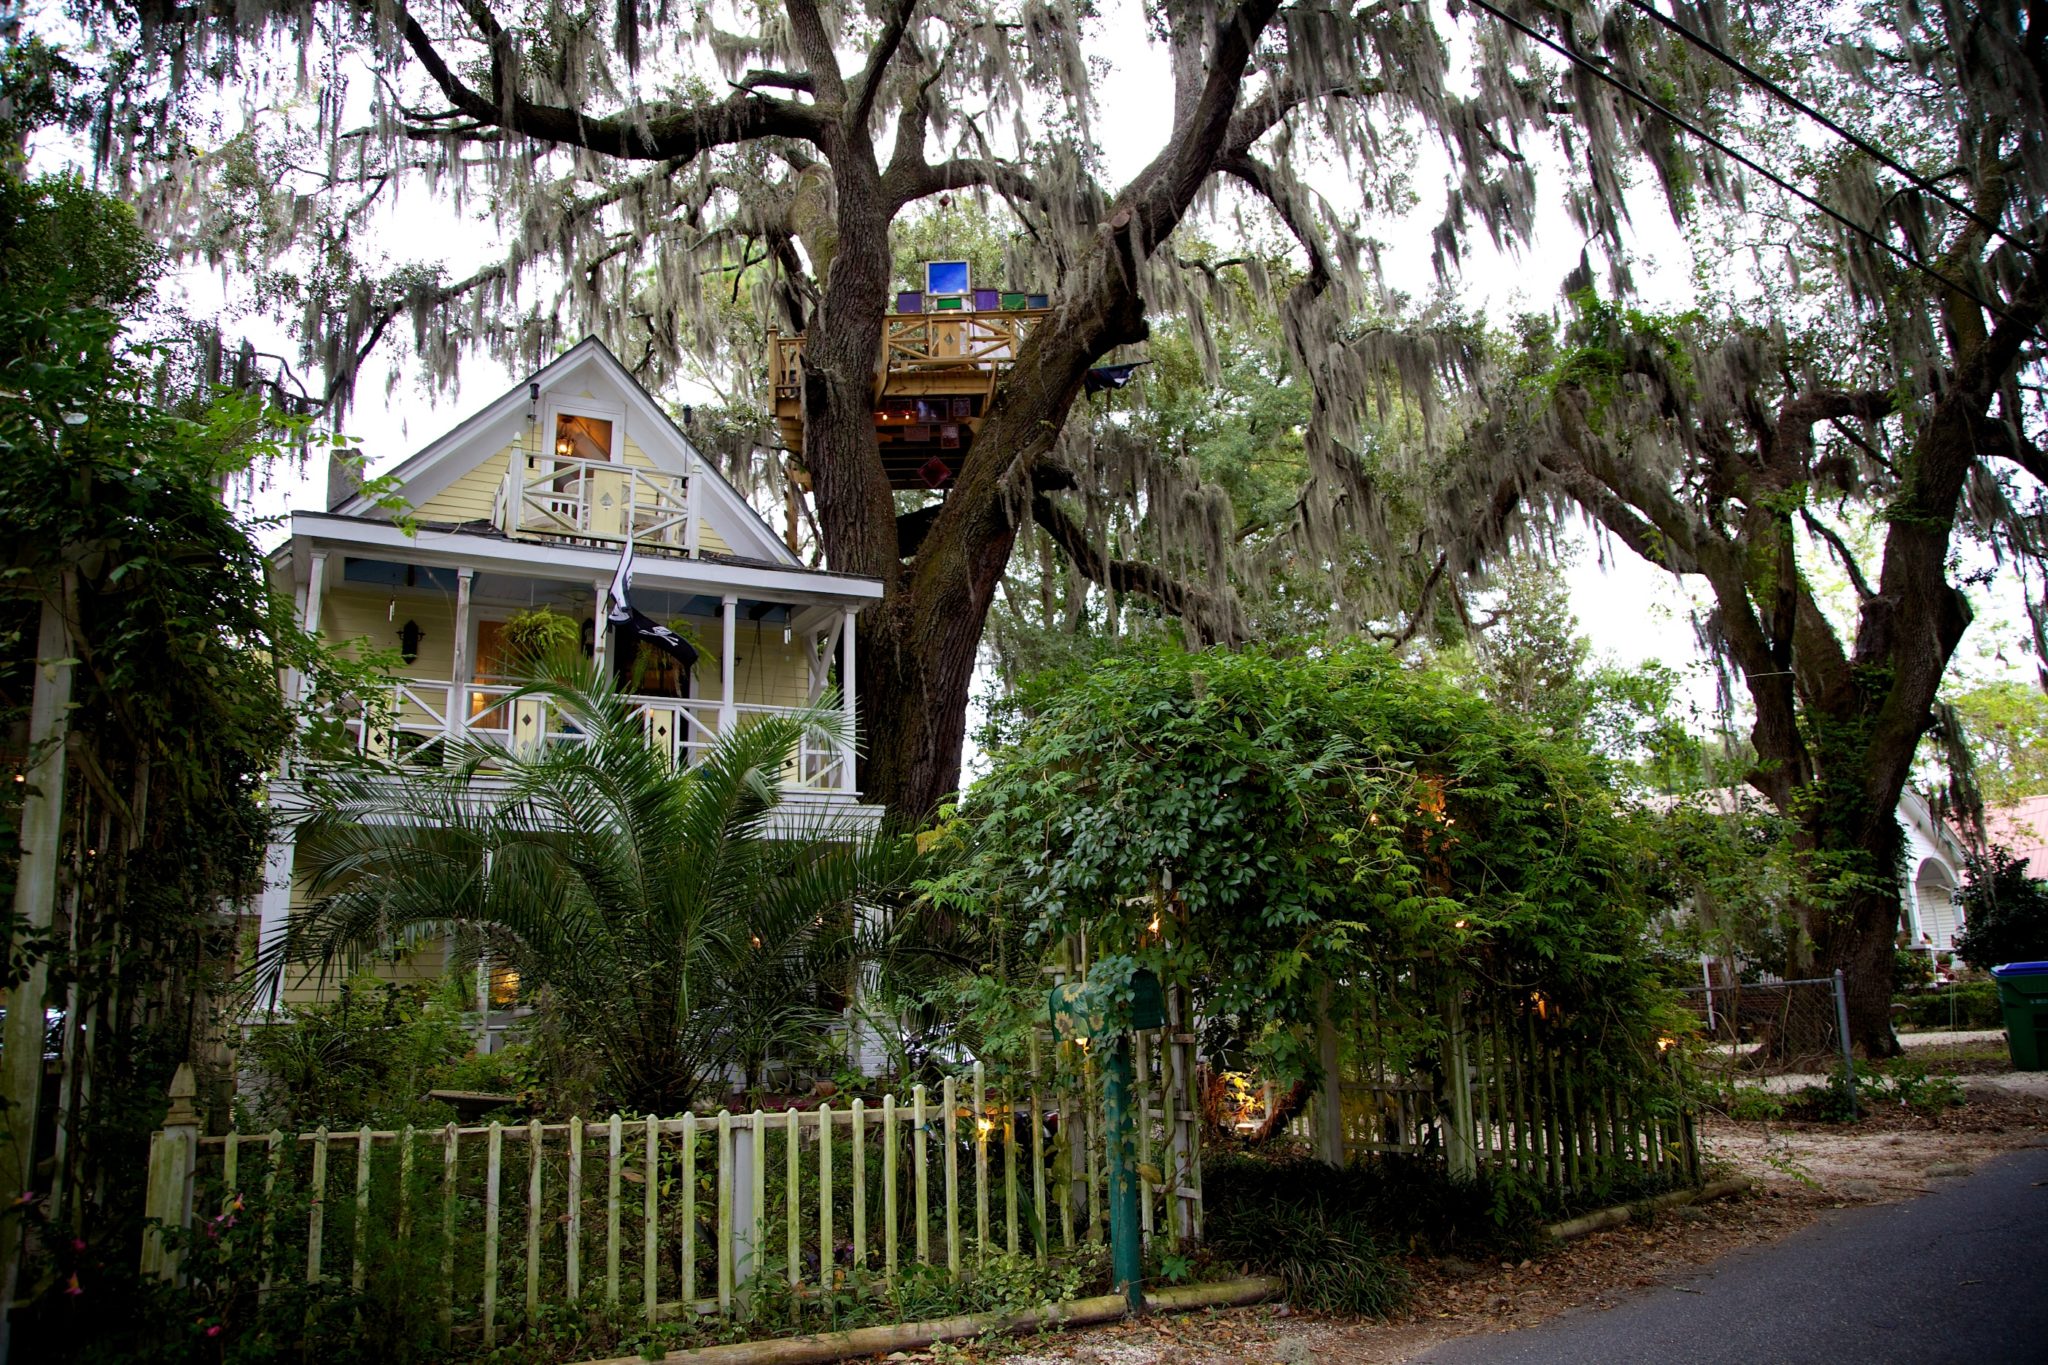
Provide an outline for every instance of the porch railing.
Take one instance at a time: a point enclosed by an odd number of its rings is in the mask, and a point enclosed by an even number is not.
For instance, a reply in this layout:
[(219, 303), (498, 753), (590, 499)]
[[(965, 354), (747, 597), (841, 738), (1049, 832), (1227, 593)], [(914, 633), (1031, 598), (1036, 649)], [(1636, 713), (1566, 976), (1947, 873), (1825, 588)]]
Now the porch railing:
[(698, 556), (700, 521), (696, 504), (696, 479), (605, 461), (581, 460), (514, 449), (509, 457), (507, 471), (496, 497), (492, 521), (508, 535), (618, 543), (631, 539), (636, 545)]
[[(494, 742), (516, 752), (539, 746), (582, 743), (584, 737), (573, 721), (543, 696), (514, 696), (518, 688), (503, 684), (400, 678), (390, 681), (388, 694), (345, 725), (359, 751), (397, 762), (434, 767), (446, 761), (450, 745), (465, 738)], [(630, 695), (626, 700), (650, 743), (679, 769), (691, 767), (707, 756), (727, 724), (727, 710), (718, 701)], [(853, 792), (853, 769), (845, 742), (806, 730), (783, 773), (783, 786), (794, 791)], [(801, 708), (736, 702), (730, 710), (733, 729), (741, 730), (768, 717), (801, 715)]]

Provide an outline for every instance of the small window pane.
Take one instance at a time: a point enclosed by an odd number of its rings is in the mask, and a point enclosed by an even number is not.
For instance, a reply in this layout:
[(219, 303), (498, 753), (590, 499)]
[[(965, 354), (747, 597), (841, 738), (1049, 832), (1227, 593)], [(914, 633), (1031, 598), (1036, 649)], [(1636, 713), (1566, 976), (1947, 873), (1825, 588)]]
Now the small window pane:
[(612, 457), (612, 422), (607, 419), (587, 416), (562, 414), (557, 417), (555, 451), (559, 457), (583, 460), (607, 461)]

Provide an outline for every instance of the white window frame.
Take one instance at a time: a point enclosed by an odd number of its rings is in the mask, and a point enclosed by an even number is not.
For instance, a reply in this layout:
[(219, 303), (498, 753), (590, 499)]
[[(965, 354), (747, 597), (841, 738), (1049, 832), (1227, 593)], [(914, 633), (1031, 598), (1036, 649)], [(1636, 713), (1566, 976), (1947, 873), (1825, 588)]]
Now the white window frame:
[(544, 401), (542, 435), (545, 456), (553, 459), (558, 421), (563, 417), (590, 417), (611, 422), (611, 448), (608, 455), (609, 463), (620, 464), (624, 462), (626, 406), (599, 399), (548, 395)]

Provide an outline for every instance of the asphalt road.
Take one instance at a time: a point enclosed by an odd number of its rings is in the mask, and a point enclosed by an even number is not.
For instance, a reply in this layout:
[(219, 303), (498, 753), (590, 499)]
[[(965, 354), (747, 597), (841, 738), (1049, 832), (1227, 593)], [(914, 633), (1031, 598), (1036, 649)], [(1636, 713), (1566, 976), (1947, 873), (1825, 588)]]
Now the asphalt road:
[(1779, 1244), (1725, 1258), (1703, 1274), (1624, 1299), (1612, 1309), (1581, 1309), (1528, 1330), (1452, 1341), (1418, 1358), (1434, 1365), (1681, 1362), (1688, 1365), (1790, 1365), (1795, 1362), (2004, 1365), (2048, 1363), (2048, 1149), (2037, 1148), (1991, 1160), (1967, 1178), (1934, 1180), (1931, 1193), (1909, 1202), (1836, 1211)]

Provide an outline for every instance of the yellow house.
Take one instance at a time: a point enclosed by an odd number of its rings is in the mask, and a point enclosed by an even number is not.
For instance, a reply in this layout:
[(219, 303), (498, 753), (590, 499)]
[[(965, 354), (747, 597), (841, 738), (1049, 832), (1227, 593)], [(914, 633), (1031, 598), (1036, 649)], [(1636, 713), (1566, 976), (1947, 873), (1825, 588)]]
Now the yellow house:
[[(448, 743), (479, 735), (515, 746), (564, 739), (540, 699), (512, 698), (502, 631), (515, 615), (545, 607), (575, 622), (594, 661), (614, 666), (637, 642), (608, 628), (606, 594), (626, 544), (633, 546), (633, 606), (692, 639), (700, 658), (688, 672), (644, 649), (629, 676), (633, 705), (652, 744), (686, 767), (722, 735), (760, 715), (815, 705), (836, 687), (851, 723), (856, 692), (855, 617), (882, 593), (878, 581), (810, 569), (785, 545), (601, 343), (589, 338), (406, 460), (394, 473), (406, 523), (358, 491), (323, 511), (293, 511), (289, 538), (270, 559), (273, 580), (292, 597), (305, 628), (347, 648), (399, 657), (383, 701), (346, 722), (357, 746), (403, 765), (437, 763)], [(854, 753), (828, 741), (808, 742), (784, 773), (785, 811), (808, 826), (870, 827), (882, 817), (857, 791)], [(294, 905), (293, 850), (288, 834), (272, 846), (259, 910), (261, 942), (281, 932)], [(396, 970), (405, 975), (438, 973), (441, 955), (430, 948)], [(309, 980), (287, 989), (287, 1001), (323, 989)], [(273, 799), (289, 807), (295, 783), (279, 781)]]

